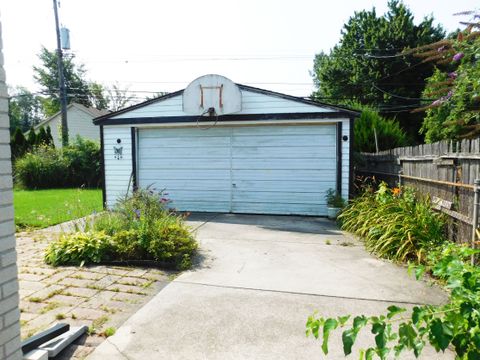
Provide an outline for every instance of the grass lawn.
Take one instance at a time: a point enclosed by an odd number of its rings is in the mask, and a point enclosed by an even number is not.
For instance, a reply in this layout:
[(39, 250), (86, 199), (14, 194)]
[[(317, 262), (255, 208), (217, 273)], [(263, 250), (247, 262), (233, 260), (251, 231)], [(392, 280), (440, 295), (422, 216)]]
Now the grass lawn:
[(14, 199), (15, 221), (17, 229), (32, 228), (43, 228), (70, 220), (88, 215), (95, 211), (102, 211), (102, 193), (100, 189), (50, 189), (48, 190), (14, 190)]

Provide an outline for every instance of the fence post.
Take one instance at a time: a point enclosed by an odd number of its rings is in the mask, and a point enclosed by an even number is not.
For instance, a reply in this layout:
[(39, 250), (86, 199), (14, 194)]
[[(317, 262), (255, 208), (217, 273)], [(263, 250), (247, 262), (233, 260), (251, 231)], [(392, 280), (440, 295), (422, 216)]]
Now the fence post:
[(399, 170), (398, 173), (398, 187), (401, 188), (402, 184), (402, 178), (403, 170)]
[[(474, 196), (472, 222), (472, 228), (471, 247), (475, 249), (477, 234), (476, 236), (476, 232), (478, 225), (478, 209), (479, 201), (480, 183), (480, 179), (475, 179), (474, 184)], [(472, 254), (471, 259), (471, 264), (475, 266), (475, 256), (476, 255)]]

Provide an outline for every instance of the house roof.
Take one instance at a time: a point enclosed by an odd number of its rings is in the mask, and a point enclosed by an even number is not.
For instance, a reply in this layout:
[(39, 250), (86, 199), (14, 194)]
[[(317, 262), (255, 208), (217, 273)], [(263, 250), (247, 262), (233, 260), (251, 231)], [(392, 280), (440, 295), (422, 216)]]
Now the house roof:
[[(337, 118), (341, 117), (354, 118), (360, 116), (359, 112), (349, 108), (325, 103), (294, 96), (259, 88), (249, 86), (237, 83), (236, 85), (242, 90), (248, 91), (281, 98), (325, 109), (326, 108), (333, 111), (324, 114), (314, 113), (322, 117), (327, 117)], [(117, 116), (143, 107), (175, 97), (183, 94), (184, 89), (151, 99), (138, 104), (113, 112), (97, 117), (93, 121), (95, 125), (112, 124), (135, 123), (137, 121), (128, 121), (128, 119), (111, 119)], [(152, 122), (156, 121), (155, 119), (161, 120), (161, 122), (175, 122), (181, 118), (184, 121), (195, 121), (199, 116), (184, 116), (180, 117), (177, 116), (173, 117), (161, 117), (149, 119), (141, 119), (139, 118), (137, 122)], [(225, 115), (219, 116), (219, 119), (223, 118), (224, 120), (236, 115)], [(243, 115), (242, 117), (246, 119), (251, 115)], [(257, 118), (262, 117), (258, 114), (253, 114)]]
[[(110, 111), (106, 110), (99, 110), (95, 108), (89, 107), (87, 107), (81, 104), (77, 103), (72, 103), (67, 106), (67, 113), (69, 109), (76, 108), (86, 113), (94, 118), (104, 116), (110, 113)], [(59, 110), (59, 112), (44, 120), (35, 126), (34, 129), (37, 130), (41, 127), (46, 126), (53, 120), (62, 113)]]

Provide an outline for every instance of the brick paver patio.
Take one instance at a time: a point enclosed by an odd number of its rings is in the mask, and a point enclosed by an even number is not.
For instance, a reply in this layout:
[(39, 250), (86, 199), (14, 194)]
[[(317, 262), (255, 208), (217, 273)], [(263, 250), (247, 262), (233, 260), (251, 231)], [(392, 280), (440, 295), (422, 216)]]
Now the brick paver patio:
[(52, 267), (45, 264), (43, 258), (48, 243), (60, 235), (53, 228), (39, 231), (17, 233), (17, 246), (19, 274), (21, 323), (22, 338), (26, 338), (59, 322), (68, 323), (72, 326), (89, 325), (91, 334), (72, 345), (62, 354), (62, 359), (84, 359), (104, 338), (106, 328), (117, 328), (132, 314), (150, 299), (175, 276), (175, 272), (168, 272), (155, 269), (142, 268), (97, 266), (91, 267)]

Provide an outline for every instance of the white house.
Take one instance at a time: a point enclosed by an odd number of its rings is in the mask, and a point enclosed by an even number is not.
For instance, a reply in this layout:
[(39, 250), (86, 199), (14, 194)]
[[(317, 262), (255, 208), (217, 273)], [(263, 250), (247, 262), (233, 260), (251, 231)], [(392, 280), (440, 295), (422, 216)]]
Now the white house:
[(351, 178), (351, 148), (353, 133), (353, 122), (358, 113), (348, 109), (234, 83), (220, 75), (206, 75), (195, 80), (187, 88), (95, 119), (94, 123), (100, 127), (104, 174), (104, 201), (107, 207), (112, 207), (119, 197), (123, 197), (134, 188), (152, 186), (158, 190), (166, 190), (174, 208), (185, 211), (279, 214), (326, 215), (325, 193), (330, 188), (335, 189), (347, 198), (349, 193)]
[[(72, 103), (67, 106), (67, 116), (69, 135), (69, 139), (74, 139), (78, 135), (84, 138), (99, 141), (100, 139), (100, 135), (99, 128), (92, 123), (92, 119), (110, 113), (106, 110), (100, 110), (82, 105), (78, 103)], [(61, 112), (60, 112), (43, 121), (34, 127), (35, 131), (36, 131), (42, 127), (46, 128), (50, 126), (55, 147), (62, 147), (61, 132)]]

